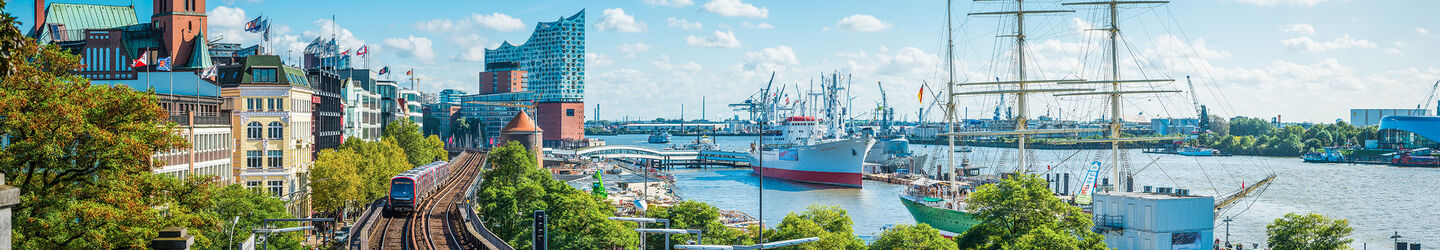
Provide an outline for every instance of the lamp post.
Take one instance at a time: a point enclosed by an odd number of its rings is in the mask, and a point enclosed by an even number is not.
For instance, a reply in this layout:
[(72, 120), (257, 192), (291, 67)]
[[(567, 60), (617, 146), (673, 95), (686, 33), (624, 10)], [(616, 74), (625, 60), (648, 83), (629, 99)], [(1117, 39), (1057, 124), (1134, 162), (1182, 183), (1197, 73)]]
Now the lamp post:
[[(624, 221), (635, 222), (644, 229), (645, 225), (649, 223), (665, 223), (665, 229), (669, 229), (670, 223), (671, 222), (667, 219), (649, 218), (637, 217), (608, 217), (609, 220)], [(640, 249), (644, 249), (644, 247), (646, 240), (646, 231), (640, 231), (640, 229), (636, 229), (640, 234)], [(668, 236), (666, 245), (669, 246), (668, 240)]]
[(233, 240), (235, 232), (238, 228), (236, 228), (237, 223), (238, 225), (238, 220), (241, 216), (236, 216), (232, 219), (232, 223), (230, 229), (229, 239), (227, 244), (227, 248), (232, 249), (233, 249)]

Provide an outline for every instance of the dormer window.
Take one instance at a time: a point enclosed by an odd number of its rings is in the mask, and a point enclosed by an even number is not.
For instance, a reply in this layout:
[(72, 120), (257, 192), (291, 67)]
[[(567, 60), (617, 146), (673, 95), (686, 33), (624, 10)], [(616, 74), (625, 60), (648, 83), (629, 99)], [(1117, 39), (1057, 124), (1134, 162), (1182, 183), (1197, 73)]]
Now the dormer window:
[(257, 68), (255, 69), (251, 69), (251, 73), (253, 78), (253, 82), (278, 82), (277, 73), (278, 69), (268, 68)]

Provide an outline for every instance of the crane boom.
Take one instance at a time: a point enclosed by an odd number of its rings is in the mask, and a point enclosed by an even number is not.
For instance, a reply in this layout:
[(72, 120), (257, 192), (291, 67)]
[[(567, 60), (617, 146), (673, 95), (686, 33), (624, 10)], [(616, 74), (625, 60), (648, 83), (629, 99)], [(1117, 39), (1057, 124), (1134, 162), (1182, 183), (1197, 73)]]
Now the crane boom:
[(1423, 106), (1425, 111), (1430, 109), (1430, 104), (1434, 103), (1436, 94), (1438, 89), (1440, 89), (1440, 80), (1437, 80), (1430, 91), (1425, 100), (1419, 105), (1417, 105), (1417, 108)]
[(498, 102), (476, 101), (466, 101), (463, 103), (472, 104), (488, 105), (495, 106), (499, 106), (519, 108), (535, 109), (537, 105), (533, 104), (523, 104), (508, 102)]
[(1192, 103), (1197, 113), (1195, 114), (1199, 115), (1203, 112), (1200, 105), (1198, 101), (1198, 95), (1192, 82), (1191, 81), (1191, 77), (1187, 75), (1186, 80), (1190, 90), (1190, 94), (1192, 98)]

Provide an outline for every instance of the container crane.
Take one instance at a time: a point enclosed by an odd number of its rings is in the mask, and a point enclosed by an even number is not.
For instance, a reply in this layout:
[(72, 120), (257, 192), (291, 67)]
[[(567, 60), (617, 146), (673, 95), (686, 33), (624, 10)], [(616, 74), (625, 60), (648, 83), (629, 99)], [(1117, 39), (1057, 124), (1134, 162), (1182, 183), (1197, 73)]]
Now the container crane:
[(1198, 100), (1198, 95), (1192, 81), (1190, 76), (1186, 75), (1186, 80), (1190, 93), (1192, 99), (1192, 103), (1196, 109), (1197, 119), (1197, 130), (1194, 132), (1198, 134), (1209, 130), (1209, 118), (1208, 111), (1205, 106), (1201, 105)]

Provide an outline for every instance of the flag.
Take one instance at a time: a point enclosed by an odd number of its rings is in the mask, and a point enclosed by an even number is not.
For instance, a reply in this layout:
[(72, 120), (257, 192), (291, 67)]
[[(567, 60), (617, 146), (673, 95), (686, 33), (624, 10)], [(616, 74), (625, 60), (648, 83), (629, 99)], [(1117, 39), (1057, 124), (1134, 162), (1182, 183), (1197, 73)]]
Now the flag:
[(270, 40), (269, 36), (270, 32), (270, 28), (268, 24), (268, 20), (266, 20), (262, 22), (262, 26), (264, 26), (264, 31), (262, 35), (263, 40), (268, 42)]
[(209, 78), (217, 76), (217, 66), (212, 66), (205, 68), (202, 72), (200, 76), (202, 78)]
[(171, 71), (171, 59), (172, 58), (168, 57), (166, 58), (162, 58), (158, 60), (157, 61), (156, 69), (162, 71)]
[(256, 18), (250, 21), (245, 24), (245, 31), (253, 33), (257, 33), (262, 31), (265, 27), (267, 23), (263, 20), (263, 16), (257, 16)]
[(388, 73), (389, 71), (388, 66), (384, 67), (381, 68), (383, 69), (380, 69), (378, 74), (380, 75), (384, 75)]
[(148, 60), (148, 51), (144, 51), (137, 59), (132, 60), (132, 64), (129, 66), (132, 68), (142, 68), (148, 65), (146, 63)]
[(362, 45), (362, 47), (358, 49), (356, 55), (365, 55), (367, 52), (368, 54), (368, 45)]
[(350, 54), (350, 50), (348, 49), (346, 50), (342, 52), (341, 51), (341, 55), (348, 55)]
[(924, 90), (924, 86), (922, 86), (918, 94), (917, 95), (917, 99), (919, 99), (919, 102), (922, 103), (923, 103)]
[(409, 75), (413, 75), (413, 69), (412, 69), (408, 71), (407, 71), (406, 75), (408, 76)]

